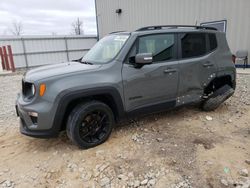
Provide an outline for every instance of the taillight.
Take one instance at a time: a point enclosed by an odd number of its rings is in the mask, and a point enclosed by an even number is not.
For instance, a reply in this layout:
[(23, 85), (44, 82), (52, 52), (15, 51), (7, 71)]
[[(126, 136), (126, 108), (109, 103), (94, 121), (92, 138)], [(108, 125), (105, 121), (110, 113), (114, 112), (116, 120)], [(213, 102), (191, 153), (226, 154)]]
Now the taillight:
[(236, 56), (234, 55), (232, 55), (232, 61), (235, 65), (236, 60)]

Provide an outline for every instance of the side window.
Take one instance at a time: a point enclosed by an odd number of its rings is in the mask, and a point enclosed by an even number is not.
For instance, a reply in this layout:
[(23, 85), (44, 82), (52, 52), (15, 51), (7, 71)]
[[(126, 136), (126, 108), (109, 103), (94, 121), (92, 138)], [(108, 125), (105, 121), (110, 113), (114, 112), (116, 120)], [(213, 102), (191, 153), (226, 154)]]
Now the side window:
[(210, 34), (212, 33), (208, 34), (209, 43), (210, 49), (209, 47), (209, 51), (212, 51), (217, 48), (217, 40), (215, 34)]
[(136, 52), (137, 54), (140, 53), (152, 53), (153, 55), (153, 62), (157, 62), (169, 60), (174, 59), (175, 56), (173, 55), (175, 54), (174, 49), (174, 34), (159, 34), (155, 35), (149, 35), (141, 37), (138, 40)]
[(182, 58), (188, 58), (201, 56), (205, 54), (206, 54), (206, 34), (204, 33), (186, 33), (188, 34), (184, 34), (181, 38), (181, 42), (182, 50), (181, 48), (182, 54)]

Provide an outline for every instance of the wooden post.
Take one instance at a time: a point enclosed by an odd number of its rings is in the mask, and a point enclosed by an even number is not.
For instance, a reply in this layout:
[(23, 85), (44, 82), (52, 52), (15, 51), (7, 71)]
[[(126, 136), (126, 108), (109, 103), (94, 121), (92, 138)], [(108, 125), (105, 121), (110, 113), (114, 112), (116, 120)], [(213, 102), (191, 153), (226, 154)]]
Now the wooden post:
[(5, 62), (6, 68), (7, 70), (11, 70), (10, 69), (8, 58), (6, 47), (7, 46), (3, 46), (3, 54)]
[(10, 45), (7, 46), (8, 50), (8, 54), (10, 62), (10, 64), (12, 72), (15, 72), (15, 68), (13, 56), (12, 50)]
[(1, 46), (0, 49), (0, 56), (2, 65), (2, 69), (5, 70), (6, 69), (4, 59), (2, 48)]

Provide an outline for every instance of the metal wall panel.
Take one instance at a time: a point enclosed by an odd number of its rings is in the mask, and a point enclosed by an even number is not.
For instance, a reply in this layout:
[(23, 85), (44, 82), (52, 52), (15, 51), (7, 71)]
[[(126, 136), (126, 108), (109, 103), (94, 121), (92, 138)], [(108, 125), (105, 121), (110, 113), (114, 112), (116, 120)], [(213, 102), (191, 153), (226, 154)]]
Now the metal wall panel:
[(66, 50), (65, 45), (65, 41), (60, 39), (50, 39), (40, 40), (32, 39), (30, 40), (25, 40), (26, 51), (27, 53), (32, 52), (44, 52), (59, 51)]
[[(132, 31), (140, 27), (151, 25), (157, 25), (161, 24), (166, 25), (178, 24), (185, 25), (200, 25), (200, 23), (205, 22), (223, 20), (227, 20), (227, 36), (230, 47), (233, 53), (240, 49), (247, 49), (250, 53), (250, 0), (96, 0), (97, 16), (99, 31), (99, 36), (102, 37), (111, 32), (116, 31)], [(114, 11), (120, 7), (123, 12), (119, 15)]]
[(86, 51), (71, 51), (73, 52), (69, 52), (69, 58), (72, 60), (80, 59), (82, 57), (88, 52)]
[(37, 66), (49, 64), (61, 63), (66, 61), (67, 58), (66, 53), (62, 52), (57, 52), (59, 53), (55, 53), (45, 54), (47, 53), (41, 54), (32, 54), (28, 55), (28, 62), (32, 62), (32, 65), (30, 66)]
[(4, 46), (11, 45), (13, 51), (15, 51), (15, 53), (22, 53), (23, 51), (23, 46), (21, 40), (17, 39), (19, 40), (10, 39), (6, 40), (1, 40), (0, 38), (0, 46)]
[(97, 42), (96, 38), (84, 38), (82, 39), (67, 39), (68, 47), (70, 49), (89, 49)]
[(14, 58), (15, 67), (18, 68), (26, 67), (25, 56), (23, 55), (15, 55)]
[(78, 59), (84, 55), (97, 41), (96, 36), (25, 36), (23, 37), (8, 37), (0, 38), (0, 46), (11, 45), (13, 53), (15, 66), (18, 68), (38, 66), (47, 64), (51, 64), (63, 62), (70, 60)]

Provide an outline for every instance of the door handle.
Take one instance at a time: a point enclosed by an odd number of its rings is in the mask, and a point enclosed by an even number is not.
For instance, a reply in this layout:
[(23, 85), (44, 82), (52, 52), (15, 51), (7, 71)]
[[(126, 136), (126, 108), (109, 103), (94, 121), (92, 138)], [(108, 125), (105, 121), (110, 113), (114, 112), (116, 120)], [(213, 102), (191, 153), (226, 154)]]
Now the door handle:
[(207, 62), (203, 64), (203, 67), (210, 67), (214, 66), (214, 64), (210, 62)]
[(176, 69), (168, 69), (164, 70), (164, 73), (173, 73), (177, 71)]

